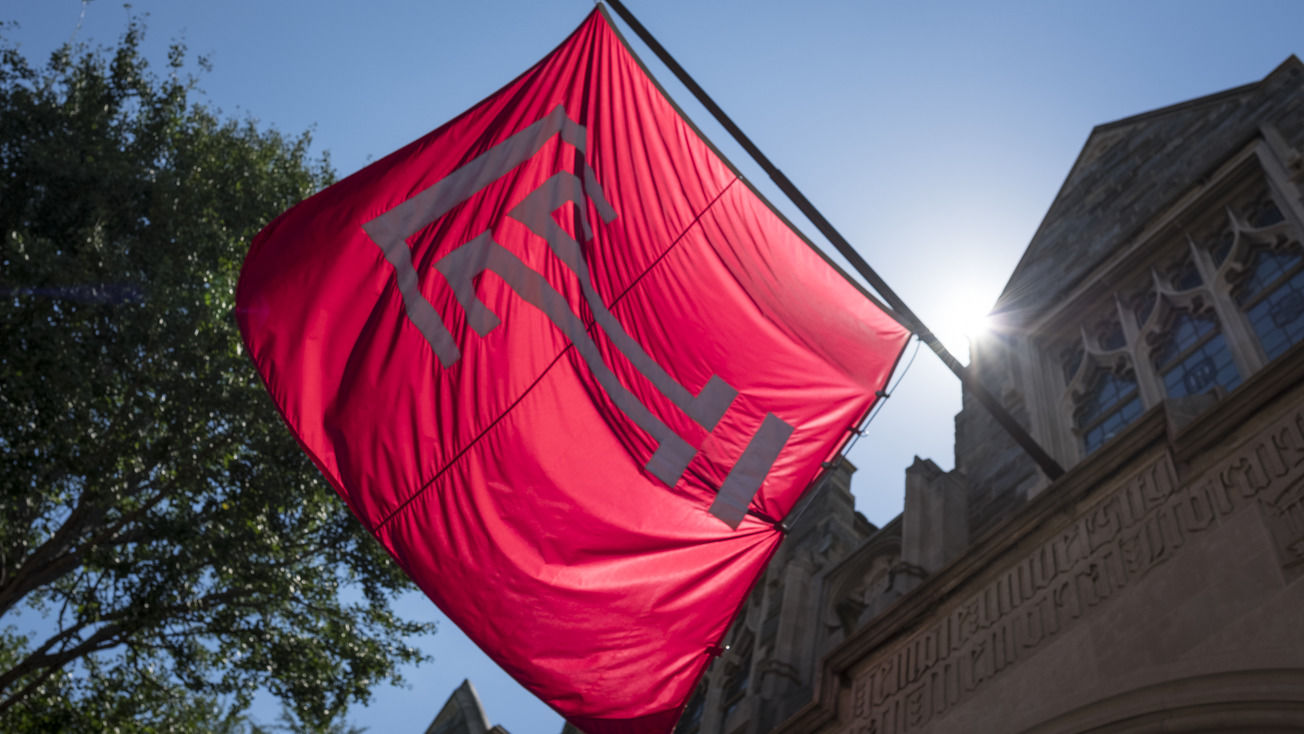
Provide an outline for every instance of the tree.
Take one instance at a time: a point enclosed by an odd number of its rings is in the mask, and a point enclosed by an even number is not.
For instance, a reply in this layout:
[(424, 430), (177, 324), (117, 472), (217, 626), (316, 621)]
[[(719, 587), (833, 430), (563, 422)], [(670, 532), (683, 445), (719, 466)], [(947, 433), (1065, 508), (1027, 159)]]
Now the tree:
[[(397, 679), (396, 666), (423, 658), (403, 640), (431, 628), (396, 616), (390, 601), (411, 584), (320, 477), (286, 430), (241, 347), (233, 316), (234, 287), (244, 253), (254, 233), (272, 217), (331, 180), (328, 161), (310, 159), (308, 135), (289, 139), (249, 121), (230, 121), (191, 101), (194, 86), (181, 45), (170, 49), (166, 78), (158, 78), (141, 54), (142, 25), (132, 20), (116, 49), (61, 48), (42, 69), (32, 68), (11, 42), (0, 40), (0, 624), (0, 729), (155, 730), (241, 728), (240, 714), (260, 687), (280, 696), (297, 725), (317, 730), (336, 725), (350, 702), (366, 701), (374, 683)], [(14, 614), (23, 609), (45, 613), (38, 633), (13, 627)]]

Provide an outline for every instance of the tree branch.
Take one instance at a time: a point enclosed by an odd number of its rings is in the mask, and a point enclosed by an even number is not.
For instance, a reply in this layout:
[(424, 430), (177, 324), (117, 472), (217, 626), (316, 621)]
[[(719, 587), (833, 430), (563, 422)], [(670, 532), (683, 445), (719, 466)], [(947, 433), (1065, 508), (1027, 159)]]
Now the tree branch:
[[(105, 625), (79, 644), (52, 654), (46, 654), (38, 650), (30, 654), (22, 661), (0, 675), (0, 691), (4, 691), (27, 675), (40, 671), (37, 681), (42, 680), (69, 662), (83, 656), (120, 644), (121, 640), (112, 639), (128, 629), (119, 625)], [(20, 701), (34, 690), (34, 686), (29, 684), (0, 703), (0, 714)], [(41, 650), (48, 649), (55, 638), (51, 638)]]

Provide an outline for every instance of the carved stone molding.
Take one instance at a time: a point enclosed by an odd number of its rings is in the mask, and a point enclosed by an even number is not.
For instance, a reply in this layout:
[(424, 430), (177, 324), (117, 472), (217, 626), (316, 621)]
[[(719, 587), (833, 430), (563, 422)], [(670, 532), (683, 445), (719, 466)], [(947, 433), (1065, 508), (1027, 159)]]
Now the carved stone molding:
[(1304, 481), (1297, 481), (1275, 496), (1261, 498), (1265, 522), (1268, 527), (1288, 580), (1292, 580), (1304, 573)]
[(845, 731), (849, 734), (902, 734), (921, 728), (983, 690), (1003, 672), (1029, 658), (1046, 644), (1183, 551), (1183, 547), (1249, 505), (1260, 505), (1287, 567), (1299, 567), (1297, 554), (1304, 546), (1304, 412), (1298, 407), (1226, 455), (1192, 482), (1179, 484), (1171, 455), (1166, 450), (1108, 490), (1054, 535), (1005, 564), (996, 577), (903, 640), (880, 650), (850, 681), (851, 708)]

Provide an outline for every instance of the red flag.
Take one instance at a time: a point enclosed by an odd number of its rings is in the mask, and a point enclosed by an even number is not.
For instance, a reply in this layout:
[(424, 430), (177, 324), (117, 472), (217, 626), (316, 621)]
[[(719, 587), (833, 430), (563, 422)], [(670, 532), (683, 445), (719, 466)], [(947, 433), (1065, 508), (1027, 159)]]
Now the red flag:
[(292, 431), (350, 508), (439, 607), (516, 679), (586, 732), (667, 732), (782, 535), (777, 525), (866, 414), (896, 363), (908, 334), (798, 237), (677, 112), (596, 9), (565, 42), (525, 74), (456, 119), (287, 211), (255, 237), (237, 288), (237, 314), (250, 354)]

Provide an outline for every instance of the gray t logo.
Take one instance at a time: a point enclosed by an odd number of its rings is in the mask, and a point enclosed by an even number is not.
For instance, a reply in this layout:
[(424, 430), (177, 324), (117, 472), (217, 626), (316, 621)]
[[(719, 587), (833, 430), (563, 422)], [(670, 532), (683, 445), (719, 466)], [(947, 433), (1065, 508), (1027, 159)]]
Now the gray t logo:
[[(575, 275), (598, 326), (638, 371), (686, 415), (708, 431), (714, 430), (738, 392), (718, 376), (713, 376), (696, 396), (675, 380), (622, 327), (594, 288), (581, 246), (551, 216), (567, 202), (574, 203), (586, 240), (593, 235), (587, 216), (587, 199), (606, 223), (617, 217), (591, 167), (583, 160), (587, 131), (558, 108), (500, 143), (405, 202), (363, 225), (364, 232), (378, 245), (393, 268), (408, 318), (426, 339), (443, 366), (448, 367), (460, 360), (461, 351), (438, 313), (422, 294), (406, 239), (534, 155), (556, 134), (580, 153), (580, 172), (560, 171), (523, 198), (507, 214), (546, 241), (554, 255)], [(482, 337), (498, 326), (501, 320), (475, 295), (474, 278), (487, 270), (495, 273), (521, 298), (544, 313), (570, 341), (612, 402), (659, 445), (644, 468), (667, 486), (675, 486), (697, 451), (626, 389), (602, 359), (581, 318), (571, 311), (565, 298), (543, 276), (495, 241), (489, 229), (441, 258), (435, 266), (451, 288), (472, 329)], [(710, 511), (735, 529), (741, 521), (749, 504), (794, 428), (771, 413), (764, 420), (719, 490)]]

